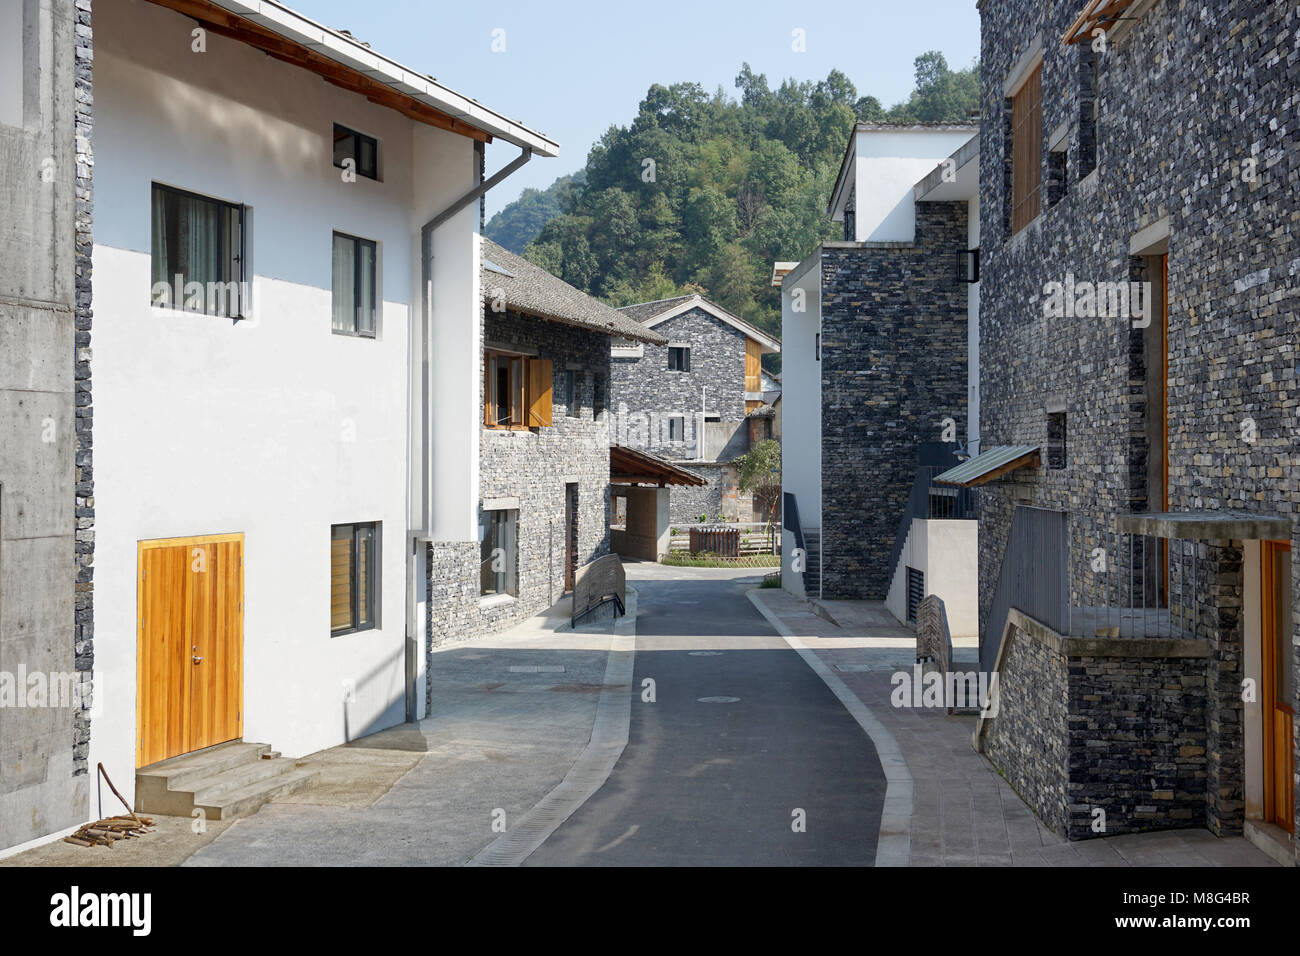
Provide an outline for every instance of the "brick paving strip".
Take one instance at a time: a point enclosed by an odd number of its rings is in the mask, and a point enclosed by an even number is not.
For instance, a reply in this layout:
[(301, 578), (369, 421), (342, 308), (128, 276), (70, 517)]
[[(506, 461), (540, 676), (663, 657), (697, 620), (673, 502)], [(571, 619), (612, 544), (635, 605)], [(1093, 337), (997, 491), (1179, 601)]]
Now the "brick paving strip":
[[(971, 743), (975, 716), (949, 715), (942, 708), (896, 707), (890, 702), (895, 671), (911, 672), (915, 662), (915, 633), (898, 625), (879, 602), (828, 602), (837, 624), (815, 612), (811, 604), (779, 589), (757, 589), (748, 593), (751, 601), (844, 702), (879, 751), (889, 787), (881, 823), (879, 865), (948, 866), (1269, 866), (1277, 864), (1241, 837), (1219, 839), (1203, 828), (1116, 836), (1069, 843), (1045, 826)], [(973, 640), (954, 640), (954, 668), (977, 670), (978, 650)]]

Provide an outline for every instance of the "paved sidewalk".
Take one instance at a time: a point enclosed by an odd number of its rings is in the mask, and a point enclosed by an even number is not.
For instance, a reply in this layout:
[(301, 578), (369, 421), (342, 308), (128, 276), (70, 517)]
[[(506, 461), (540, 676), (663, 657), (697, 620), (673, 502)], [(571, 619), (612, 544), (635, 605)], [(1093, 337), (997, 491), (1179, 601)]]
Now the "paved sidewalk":
[[(815, 612), (810, 604), (780, 589), (758, 589), (749, 593), (757, 605), (822, 660), (895, 739), (912, 777), (910, 865), (997, 866), (1271, 866), (1277, 864), (1242, 837), (1220, 839), (1204, 829), (1126, 835), (1069, 843), (1045, 826), (997, 772), (991, 763), (970, 745), (976, 717), (948, 714), (942, 709), (893, 707), (891, 675), (899, 670), (911, 672), (915, 662), (915, 636), (877, 602), (822, 602), (835, 624)], [(974, 663), (979, 659), (976, 641), (954, 640), (954, 664)]]

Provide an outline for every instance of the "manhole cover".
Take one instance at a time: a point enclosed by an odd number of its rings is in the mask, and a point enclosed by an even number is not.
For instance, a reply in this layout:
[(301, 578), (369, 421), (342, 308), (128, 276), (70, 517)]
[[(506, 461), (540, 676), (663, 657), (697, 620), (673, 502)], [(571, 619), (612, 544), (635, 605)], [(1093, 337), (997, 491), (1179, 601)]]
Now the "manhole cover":
[(724, 652), (712, 651), (696, 651), (692, 652), (689, 652), (689, 656), (721, 656)]
[(726, 704), (738, 702), (741, 698), (728, 696), (711, 696), (698, 698), (697, 702), (713, 704)]
[(515, 665), (509, 667), (509, 671), (513, 673), (564, 673), (566, 668), (562, 665)]

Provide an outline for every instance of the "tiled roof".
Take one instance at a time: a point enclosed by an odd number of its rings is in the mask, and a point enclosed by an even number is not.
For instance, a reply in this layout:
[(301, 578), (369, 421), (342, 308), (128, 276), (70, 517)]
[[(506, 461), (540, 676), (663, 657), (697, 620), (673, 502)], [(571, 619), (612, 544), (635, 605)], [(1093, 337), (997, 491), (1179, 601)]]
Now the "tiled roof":
[(485, 237), (481, 237), (482, 277), (482, 294), (486, 304), (502, 297), (509, 309), (541, 318), (602, 332), (608, 335), (659, 345), (667, 344), (666, 338), (572, 286), (538, 266), (512, 253)]
[(638, 322), (643, 322), (675, 307), (693, 298), (691, 294), (626, 306), (619, 310), (622, 314)]

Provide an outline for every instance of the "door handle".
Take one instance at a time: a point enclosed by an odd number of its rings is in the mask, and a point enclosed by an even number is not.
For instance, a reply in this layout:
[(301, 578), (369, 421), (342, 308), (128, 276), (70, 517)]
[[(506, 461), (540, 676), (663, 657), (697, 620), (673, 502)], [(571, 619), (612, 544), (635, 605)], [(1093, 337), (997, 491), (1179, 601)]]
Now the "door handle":
[(202, 662), (204, 658), (200, 656), (193, 656), (191, 661), (195, 664)]

